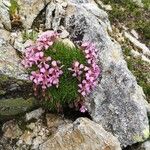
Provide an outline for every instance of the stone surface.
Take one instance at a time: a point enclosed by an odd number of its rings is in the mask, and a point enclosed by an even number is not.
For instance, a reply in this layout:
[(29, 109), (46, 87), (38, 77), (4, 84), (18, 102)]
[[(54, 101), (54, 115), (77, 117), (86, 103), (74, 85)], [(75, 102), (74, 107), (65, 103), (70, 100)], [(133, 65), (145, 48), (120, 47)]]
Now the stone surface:
[(53, 114), (48, 114), (46, 115), (46, 119), (47, 127), (52, 131), (50, 132), (55, 133), (59, 126), (64, 125), (69, 123), (73, 123), (72, 122), (71, 120), (64, 119), (60, 116)]
[[(142, 89), (138, 86), (135, 78), (128, 69), (123, 57), (122, 52), (120, 45), (111, 39), (107, 32), (107, 30), (111, 31), (110, 25), (109, 23), (107, 14), (102, 10), (98, 8), (94, 1), (90, 0), (70, 0), (66, 9), (65, 17), (62, 16), (63, 22), (57, 22), (57, 24), (54, 24), (60, 16), (56, 13), (53, 17), (51, 24), (53, 24), (53, 29), (58, 28), (58, 24), (64, 26), (70, 34), (70, 38), (75, 42), (80, 41), (91, 41), (95, 43), (98, 49), (98, 53), (99, 63), (102, 69), (102, 78), (100, 78), (101, 82), (95, 90), (86, 100), (87, 106), (91, 116), (95, 122), (102, 124), (104, 128), (108, 131), (112, 132), (118, 138), (121, 143), (121, 146), (125, 147), (125, 146), (142, 141), (148, 138), (149, 134), (149, 128), (147, 114), (147, 103)], [(59, 3), (55, 4), (55, 10), (57, 6), (58, 8)]]
[(17, 54), (16, 50), (7, 42), (2, 38), (0, 38), (0, 74), (4, 74), (14, 78), (21, 79), (27, 79), (27, 75), (25, 75), (25, 72), (23, 66), (21, 64), (21, 60)]
[(13, 121), (9, 121), (4, 124), (2, 128), (3, 134), (4, 132), (3, 136), (6, 138), (15, 139), (20, 138), (18, 137), (22, 135), (22, 131), (21, 130), (16, 122), (12, 120)]
[(26, 121), (28, 121), (32, 119), (39, 119), (45, 111), (41, 108), (34, 110), (31, 112), (27, 113), (25, 117), (26, 119)]
[[(58, 5), (54, 2), (52, 2), (47, 6), (46, 11), (46, 22), (45, 26), (48, 30), (49, 29), (53, 28), (54, 30), (58, 30), (59, 26), (63, 19), (61, 18), (64, 18), (65, 14), (65, 9), (62, 5), (62, 2), (64, 1), (60, 1)], [(55, 14), (55, 18), (54, 16), (53, 14)]]
[(30, 29), (32, 25), (34, 20), (40, 12), (40, 11), (44, 9), (48, 2), (52, 1), (50, 0), (29, 0), (31, 1), (27, 0), (19, 0), (17, 1), (19, 6), (20, 6), (19, 13), (19, 14), (21, 18), (22, 24), (23, 22), (23, 27), (27, 28), (25, 29)]
[(104, 5), (102, 1), (98, 0), (95, 0), (95, 2), (103, 8), (108, 11), (111, 11), (112, 9), (111, 5)]
[[(8, 30), (11, 30), (11, 24), (9, 12), (9, 9), (5, 2), (7, 1), (1, 0), (0, 1), (0, 28), (4, 28)], [(9, 4), (9, 1), (8, 2)]]
[[(22, 65), (21, 64), (21, 60), (18, 55), (16, 50), (9, 44), (10, 37), (8, 35), (10, 34), (6, 31), (5, 31), (0, 30), (0, 32), (2, 31), (3, 34), (0, 39), (0, 118), (5, 116), (7, 119), (7, 117), (15, 115), (26, 112), (28, 110), (29, 110), (35, 106), (35, 99), (30, 97), (32, 97), (32, 87), (30, 82), (25, 80), (27, 80), (27, 75)], [(4, 35), (6, 35), (5, 38)]]
[(0, 33), (1, 37), (0, 38), (3, 39), (8, 42), (9, 40), (10, 42), (10, 32), (4, 29), (0, 29)]
[(139, 39), (139, 35), (138, 34), (133, 28), (131, 31), (131, 34), (137, 39)]
[(86, 150), (108, 150), (106, 149), (113, 150), (121, 150), (120, 145), (117, 139), (112, 135), (104, 130), (101, 125), (99, 125), (93, 122), (88, 119), (84, 118), (79, 118), (72, 124), (70, 124), (60, 127), (58, 131), (53, 136), (49, 138), (49, 140), (42, 144), (39, 149), (42, 150)]
[(131, 53), (133, 57), (137, 58), (141, 58), (141, 60), (146, 62), (150, 63), (150, 59), (146, 57), (146, 56), (141, 53), (137, 52), (139, 51), (131, 50)]
[(35, 107), (36, 103), (34, 98), (25, 99), (21, 98), (12, 98), (8, 99), (0, 99), (0, 121), (2, 117), (2, 119), (7, 119), (15, 115), (20, 115), (21, 113), (25, 113), (25, 112), (30, 110)]
[(130, 34), (127, 32), (125, 32), (124, 35), (131, 43), (139, 49), (142, 50), (142, 53), (147, 56), (150, 56), (150, 50), (149, 49), (145, 44), (141, 43), (135, 38)]
[(3, 125), (2, 130), (3, 131), (1, 135), (0, 136), (0, 146), (2, 146), (1, 150), (5, 149), (10, 150), (14, 149), (17, 150), (23, 150), (21, 149), (30, 150), (39, 150), (40, 145), (48, 140), (51, 135), (55, 134), (59, 127), (64, 126), (73, 122), (62, 117), (58, 115), (54, 114), (47, 114), (45, 115), (43, 114), (40, 119), (36, 120), (34, 119), (27, 122), (22, 118), (25, 118), (24, 114), (21, 119), (19, 118), (15, 119), (17, 120), (12, 120), (8, 121)]
[(149, 140), (145, 142), (141, 145), (141, 149), (138, 150), (150, 150), (150, 141)]

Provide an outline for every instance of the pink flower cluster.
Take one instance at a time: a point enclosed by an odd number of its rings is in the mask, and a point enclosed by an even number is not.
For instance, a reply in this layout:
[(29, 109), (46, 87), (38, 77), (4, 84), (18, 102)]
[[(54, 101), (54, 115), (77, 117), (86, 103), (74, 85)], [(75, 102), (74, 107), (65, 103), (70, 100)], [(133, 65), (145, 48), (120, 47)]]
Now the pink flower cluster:
[(36, 71), (32, 71), (31, 73), (30, 80), (31, 80), (37, 85), (41, 85), (43, 90), (44, 89), (45, 89), (52, 86), (53, 85), (55, 85), (57, 88), (59, 84), (59, 79), (60, 77), (63, 73), (61, 69), (61, 67), (59, 67), (59, 62), (53, 61), (51, 61), (51, 65), (44, 63), (46, 64), (40, 64), (38, 67), (40, 68)]
[(25, 68), (30, 68), (34, 67), (35, 68), (34, 71), (31, 72), (30, 80), (33, 81), (36, 86), (40, 85), (42, 88), (44, 90), (49, 87), (53, 85), (55, 85), (57, 88), (59, 84), (59, 79), (60, 77), (63, 73), (61, 69), (62, 67), (60, 64), (60, 62), (52, 60), (51, 57), (45, 57), (44, 55), (44, 51), (54, 44), (54, 42), (57, 37), (57, 33), (56, 33), (52, 31), (47, 31), (42, 34), (41, 34), (34, 45), (30, 45), (30, 46), (26, 48), (24, 60), (22, 62)]
[(38, 49), (41, 50), (45, 49), (45, 50), (49, 48), (49, 47), (53, 45), (54, 42), (58, 35), (56, 32), (52, 31), (47, 31), (43, 33), (42, 33), (37, 40), (37, 44), (36, 44)]
[(81, 45), (81, 48), (84, 50), (85, 56), (87, 60), (88, 66), (83, 66), (85, 65), (81, 64), (77, 61), (73, 63), (72, 68), (69, 68), (69, 71), (70, 69), (73, 73), (73, 76), (79, 77), (83, 76), (83, 77), (80, 82), (79, 87), (79, 88), (78, 92), (81, 93), (82, 96), (86, 96), (86, 95), (90, 94), (90, 92), (94, 89), (97, 84), (97, 80), (99, 75), (100, 75), (100, 70), (99, 65), (98, 67), (96, 60), (97, 62), (97, 49), (96, 49), (94, 44), (92, 43), (86, 42)]
[[(35, 43), (26, 48), (25, 54), (24, 58), (22, 62), (25, 68), (29, 69), (29, 71), (32, 70), (29, 78), (34, 84), (34, 89), (36, 92), (37, 88), (37, 87), (41, 87), (44, 94), (46, 89), (52, 86), (56, 86), (58, 88), (60, 80), (61, 75), (63, 74), (62, 67), (63, 67), (59, 61), (57, 61), (53, 60), (50, 56), (45, 56), (45, 52), (48, 48), (52, 46), (56, 39), (57, 39), (58, 35), (56, 32), (52, 31), (46, 31), (39, 36)], [(72, 72), (72, 76), (77, 78), (79, 81), (78, 87), (79, 87), (78, 91), (83, 97), (89, 94), (94, 89), (97, 84), (98, 80), (97, 80), (100, 74), (100, 69), (98, 65), (97, 64), (97, 50), (94, 44), (92, 43), (86, 42), (81, 45), (81, 48), (84, 52), (87, 63), (86, 65), (82, 64), (81, 64), (77, 61), (76, 61), (72, 64), (72, 68), (68, 68), (68, 70)], [(83, 111), (83, 113), (87, 111), (87, 108), (81, 103), (78, 108), (82, 113)]]

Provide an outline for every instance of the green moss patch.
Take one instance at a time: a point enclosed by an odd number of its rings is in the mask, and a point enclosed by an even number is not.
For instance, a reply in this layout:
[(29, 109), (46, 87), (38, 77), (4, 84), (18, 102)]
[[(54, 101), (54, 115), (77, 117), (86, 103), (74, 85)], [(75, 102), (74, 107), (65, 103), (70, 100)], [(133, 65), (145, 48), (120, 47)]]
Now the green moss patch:
[(32, 109), (32, 108), (36, 106), (36, 102), (34, 98), (31, 98), (26, 100), (22, 98), (18, 98), (14, 99), (4, 99), (0, 100), (0, 118), (6, 116), (6, 117), (11, 116), (18, 115)]
[(131, 54), (131, 49), (126, 47), (124, 49), (125, 59), (126, 59), (129, 70), (131, 70), (131, 71), (134, 75), (136, 78), (138, 83), (143, 89), (146, 96), (148, 102), (150, 102), (150, 65), (147, 63), (143, 61), (142, 61), (140, 57), (138, 58), (134, 58)]
[(130, 29), (134, 29), (140, 33), (141, 37), (141, 39), (140, 40), (144, 42), (149, 46), (150, 46), (150, 10), (150, 1), (148, 0), (144, 0), (144, 8), (141, 8), (139, 7), (134, 3), (130, 0), (119, 1), (113, 0), (101, 0), (105, 3), (103, 4), (110, 4), (112, 7), (112, 11), (108, 11), (110, 20), (112, 23), (121, 27), (122, 25), (121, 26), (117, 24), (122, 24), (125, 26), (129, 27)]
[(84, 55), (82, 51), (76, 47), (72, 48), (65, 44), (59, 41), (60, 42), (56, 42), (53, 47), (46, 51), (46, 56), (51, 56), (53, 60), (59, 60), (64, 67), (62, 68), (63, 74), (61, 78), (60, 79), (59, 88), (53, 87), (52, 87), (49, 89), (48, 90), (49, 95), (51, 95), (49, 101), (48, 99), (48, 104), (46, 101), (47, 106), (50, 108), (56, 108), (57, 104), (59, 103), (62, 105), (68, 104), (75, 101), (78, 97), (79, 96), (78, 89), (78, 80), (77, 78), (72, 76), (72, 72), (69, 71), (68, 68), (71, 68), (74, 61), (77, 61), (81, 63), (79, 64), (86, 64), (86, 60)]

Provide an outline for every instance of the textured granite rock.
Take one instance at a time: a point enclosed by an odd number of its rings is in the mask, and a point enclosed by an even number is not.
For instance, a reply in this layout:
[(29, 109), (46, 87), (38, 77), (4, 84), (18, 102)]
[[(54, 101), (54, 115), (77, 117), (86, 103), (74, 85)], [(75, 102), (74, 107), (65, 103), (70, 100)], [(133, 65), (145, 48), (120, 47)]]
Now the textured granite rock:
[(27, 28), (25, 29), (30, 29), (32, 25), (34, 20), (40, 12), (41, 11), (45, 8), (45, 6), (52, 0), (29, 0), (31, 1), (27, 0), (19, 0), (17, 1), (19, 6), (20, 6), (19, 9), (19, 14), (21, 18), (22, 24), (23, 22), (23, 27)]
[[(8, 30), (12, 29), (11, 28), (11, 24), (9, 12), (9, 8), (6, 4), (6, 1), (2, 0), (0, 0), (0, 28), (4, 28)], [(8, 2), (9, 4), (9, 0), (7, 0)]]
[(44, 143), (41, 145), (39, 149), (42, 150), (86, 150), (107, 150), (105, 149), (114, 150), (121, 150), (120, 145), (120, 144), (116, 138), (111, 134), (105, 131), (102, 126), (93, 122), (88, 119), (84, 118), (79, 118), (72, 124), (68, 124), (65, 126), (60, 127), (58, 131)]
[[(118, 138), (121, 143), (121, 146), (125, 147), (128, 145), (142, 141), (148, 138), (149, 134), (149, 127), (147, 113), (147, 103), (142, 89), (138, 86), (135, 78), (129, 70), (128, 71), (127, 65), (123, 57), (121, 48), (119, 44), (109, 36), (107, 30), (111, 31), (107, 13), (97, 7), (93, 0), (70, 0), (66, 9), (65, 9), (65, 15), (60, 19), (64, 20), (58, 23), (65, 27), (70, 34), (70, 38), (75, 42), (82, 41), (91, 41), (95, 43), (98, 50), (99, 64), (102, 69), (102, 76), (100, 79), (100, 83), (93, 93), (88, 97), (86, 99), (86, 103), (91, 116), (95, 122), (102, 124), (104, 128), (108, 131), (112, 132)], [(56, 13), (51, 20), (53, 25), (52, 27), (56, 30), (59, 26), (57, 21), (59, 17)], [(56, 7), (59, 7), (60, 3), (55, 4), (55, 10), (57, 10)], [(53, 23), (57, 22), (56, 25)]]
[(10, 116), (17, 115), (31, 109), (35, 106), (35, 99), (30, 97), (33, 97), (32, 90), (31, 82), (27, 81), (27, 75), (22, 65), (21, 64), (21, 60), (18, 55), (16, 50), (8, 43), (9, 39), (6, 35), (3, 39), (4, 34), (3, 34), (0, 39), (0, 118), (6, 118)]
[(0, 74), (4, 74), (14, 78), (22, 79), (26, 79), (27, 75), (26, 77), (25, 72), (23, 66), (21, 64), (21, 60), (18, 56), (16, 50), (7, 42), (2, 38), (0, 38), (0, 63), (1, 61), (0, 66)]

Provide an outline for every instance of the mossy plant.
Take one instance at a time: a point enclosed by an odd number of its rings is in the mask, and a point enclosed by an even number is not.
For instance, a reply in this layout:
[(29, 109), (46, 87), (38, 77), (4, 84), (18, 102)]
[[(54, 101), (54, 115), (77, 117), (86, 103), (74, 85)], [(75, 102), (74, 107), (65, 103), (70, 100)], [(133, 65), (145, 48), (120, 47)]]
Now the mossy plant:
[(54, 108), (54, 106), (52, 107), (51, 105), (56, 105), (61, 99), (61, 103), (62, 105), (68, 103), (68, 104), (72, 102), (77, 99), (79, 95), (78, 92), (78, 82), (77, 78), (73, 77), (71, 72), (68, 69), (73, 62), (76, 61), (80, 62), (82, 64), (86, 65), (86, 60), (84, 55), (81, 51), (81, 50), (76, 47), (72, 47), (72, 48), (60, 41), (57, 42), (53, 44), (55, 45), (45, 53), (47, 54), (45, 55), (50, 56), (55, 60), (59, 60), (65, 67), (62, 68), (63, 74), (63, 75), (60, 79), (60, 81), (59, 88), (53, 87), (52, 86), (49, 90), (49, 92), (51, 96), (51, 100), (50, 100), (52, 103), (49, 102), (48, 106), (51, 108)]
[(36, 106), (36, 102), (34, 98), (30, 98), (26, 100), (22, 98), (18, 98), (14, 99), (13, 98), (11, 99), (1, 99), (0, 102), (0, 117), (9, 116), (7, 117), (11, 116), (18, 115), (21, 113), (23, 113), (29, 110), (30, 110)]
[(100, 74), (100, 69), (97, 63), (97, 50), (94, 43), (89, 42), (85, 42), (81, 44), (81, 46), (77, 45), (75, 46), (70, 40), (66, 43), (61, 39), (59, 38), (59, 34), (53, 31), (47, 31), (43, 32), (33, 44), (26, 48), (25, 56), (22, 62), (25, 68), (27, 68), (29, 72), (29, 79), (33, 82), (34, 88), (34, 92), (36, 96), (43, 100), (42, 102), (46, 103), (46, 106), (50, 108), (51, 110), (55, 109), (56, 110), (60, 109), (64, 106), (72, 105), (82, 112), (84, 112), (87, 110), (83, 104), (84, 98), (86, 96), (94, 89), (98, 82), (97, 80)]
[(20, 6), (18, 5), (17, 0), (10, 0), (11, 6), (9, 7), (10, 15), (12, 15), (16, 14), (19, 10)]
[(143, 88), (145, 94), (148, 102), (150, 102), (150, 65), (147, 63), (143, 61), (142, 61), (140, 57), (138, 58), (136, 58), (131, 55), (131, 49), (127, 47), (125, 49), (124, 47), (124, 52), (128, 67), (135, 76), (139, 85)]
[(123, 24), (131, 29), (135, 29), (136, 30), (140, 33), (141, 37), (141, 39), (140, 40), (145, 42), (149, 47), (150, 45), (150, 18), (150, 10), (148, 9), (146, 9), (150, 7), (150, 1), (148, 0), (143, 1), (145, 7), (143, 8), (138, 7), (133, 1), (129, 0), (122, 1), (122, 0), (119, 1), (115, 0), (101, 0), (106, 4), (110, 4), (112, 7), (112, 11), (109, 11), (109, 17), (111, 22), (116, 25), (121, 24)]
[(143, 0), (144, 6), (144, 8), (150, 11), (150, 1), (148, 0)]
[(22, 34), (23, 42), (24, 42), (28, 40), (36, 41), (35, 40), (37, 39), (38, 35), (38, 33), (34, 30), (31, 31), (25, 30), (21, 32), (23, 33)]

